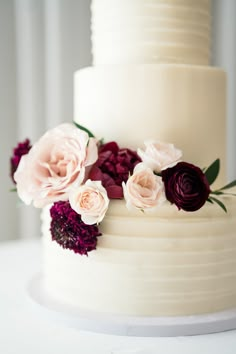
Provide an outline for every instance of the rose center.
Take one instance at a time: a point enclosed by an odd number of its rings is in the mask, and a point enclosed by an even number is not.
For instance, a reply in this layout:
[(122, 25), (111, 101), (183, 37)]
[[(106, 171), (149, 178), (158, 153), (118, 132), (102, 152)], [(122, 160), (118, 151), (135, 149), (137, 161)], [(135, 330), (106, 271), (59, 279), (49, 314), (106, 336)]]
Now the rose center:
[(98, 199), (98, 194), (95, 192), (87, 192), (83, 194), (82, 201), (82, 207), (87, 210), (88, 210), (96, 206)]

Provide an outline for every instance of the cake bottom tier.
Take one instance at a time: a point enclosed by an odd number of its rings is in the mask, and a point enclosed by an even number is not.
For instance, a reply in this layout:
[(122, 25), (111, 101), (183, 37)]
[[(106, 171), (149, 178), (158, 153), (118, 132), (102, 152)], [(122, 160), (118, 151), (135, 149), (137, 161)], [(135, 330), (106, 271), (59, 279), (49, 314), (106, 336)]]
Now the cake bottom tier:
[(81, 256), (69, 250), (64, 249), (51, 239), (50, 230), (50, 218), (48, 209), (44, 209), (42, 214), (44, 286), (48, 294), (61, 302), (81, 309), (113, 314), (141, 316), (182, 316), (216, 312), (236, 307), (236, 201), (229, 197), (225, 202), (229, 213), (224, 213), (218, 206), (208, 204), (198, 211), (193, 213), (178, 211), (175, 206), (167, 205), (161, 208), (154, 214), (144, 214), (140, 212), (128, 212), (123, 201), (115, 201), (111, 203), (108, 213), (100, 226), (103, 235), (98, 238), (97, 249), (86, 256)]

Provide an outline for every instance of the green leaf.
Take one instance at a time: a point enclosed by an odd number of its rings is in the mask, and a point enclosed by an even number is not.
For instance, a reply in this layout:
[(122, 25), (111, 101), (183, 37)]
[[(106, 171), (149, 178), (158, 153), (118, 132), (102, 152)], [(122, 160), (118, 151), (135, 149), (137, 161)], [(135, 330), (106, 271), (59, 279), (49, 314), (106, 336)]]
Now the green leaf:
[(211, 191), (211, 195), (214, 194), (212, 195), (216, 195), (231, 196), (236, 196), (236, 193), (226, 192), (219, 190), (220, 191), (216, 190), (218, 191)]
[(221, 190), (228, 189), (233, 187), (236, 186), (236, 180), (233, 181), (221, 188), (219, 189)]
[(210, 200), (211, 199), (213, 202), (217, 203), (227, 214), (227, 209), (223, 203), (219, 200), (216, 198), (211, 196)]
[(212, 194), (217, 195), (223, 195), (224, 193), (224, 192), (220, 190), (215, 190), (217, 191), (211, 191), (211, 196)]
[(95, 137), (91, 131), (75, 122), (73, 122), (77, 128), (78, 128), (86, 132), (90, 138), (91, 138)]
[(9, 190), (11, 191), (9, 192), (17, 192), (17, 188), (13, 188)]
[(157, 177), (161, 177), (162, 176), (161, 172), (157, 172), (153, 171), (154, 175), (159, 176)]
[(219, 173), (220, 167), (220, 160), (218, 159), (216, 159), (207, 169), (205, 172), (205, 175), (210, 185), (215, 181)]

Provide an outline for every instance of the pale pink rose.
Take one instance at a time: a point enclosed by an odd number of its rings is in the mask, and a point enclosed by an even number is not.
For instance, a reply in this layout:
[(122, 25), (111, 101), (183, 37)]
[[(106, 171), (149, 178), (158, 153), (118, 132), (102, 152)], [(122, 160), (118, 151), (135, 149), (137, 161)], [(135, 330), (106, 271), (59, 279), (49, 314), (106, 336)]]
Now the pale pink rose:
[(33, 203), (35, 207), (43, 207), (51, 203), (61, 200), (68, 200), (68, 194), (71, 188), (80, 185), (83, 181), (85, 177), (86, 169), (96, 161), (98, 156), (97, 149), (97, 144), (95, 139), (89, 137), (87, 133), (79, 129), (72, 124), (64, 123), (45, 133), (33, 146), (27, 155), (22, 156), (20, 163), (14, 175), (15, 180), (19, 197), (27, 204)]
[(132, 176), (130, 176), (127, 182), (123, 184), (124, 196), (126, 201), (126, 205), (128, 209), (138, 208), (143, 210), (148, 209), (152, 209), (156, 208), (162, 204), (165, 200), (164, 185), (161, 177), (155, 175), (151, 169), (147, 167), (142, 163), (135, 166), (135, 168)]
[(87, 180), (86, 183), (80, 186), (71, 192), (69, 196), (69, 201), (72, 209), (76, 211), (77, 213), (81, 215), (81, 218), (84, 223), (90, 225), (98, 223), (102, 221), (105, 215), (108, 208), (109, 203), (109, 199), (107, 195), (106, 189), (102, 186), (101, 181), (95, 181)]
[(182, 151), (178, 149), (172, 144), (156, 141), (151, 140), (144, 142), (146, 149), (145, 151), (138, 149), (138, 154), (141, 158), (144, 163), (154, 171), (158, 173), (167, 168), (170, 167), (174, 166), (177, 162), (179, 162), (182, 157)]

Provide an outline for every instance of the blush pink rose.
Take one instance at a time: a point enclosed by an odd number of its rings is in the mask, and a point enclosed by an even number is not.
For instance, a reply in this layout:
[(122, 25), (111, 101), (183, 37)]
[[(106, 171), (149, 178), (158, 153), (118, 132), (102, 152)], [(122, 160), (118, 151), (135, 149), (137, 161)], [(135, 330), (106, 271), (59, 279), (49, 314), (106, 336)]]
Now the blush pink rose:
[(158, 173), (167, 168), (175, 165), (182, 157), (182, 151), (178, 149), (172, 144), (156, 141), (151, 140), (144, 142), (146, 149), (145, 151), (138, 149), (138, 154), (141, 158), (144, 163), (154, 171)]
[(164, 187), (161, 177), (155, 175), (151, 169), (146, 167), (142, 162), (135, 167), (133, 175), (128, 178), (127, 184), (123, 183), (124, 195), (126, 202), (127, 208), (130, 209), (136, 208), (144, 210), (147, 209), (153, 209), (159, 206), (166, 200), (165, 196)]
[(45, 133), (33, 146), (27, 155), (22, 156), (18, 168), (14, 175), (18, 194), (22, 201), (28, 205), (32, 202), (35, 207), (43, 207), (54, 202), (68, 200), (68, 194), (71, 188), (80, 185), (85, 178), (86, 168), (94, 163), (97, 159), (97, 144), (95, 139), (89, 137), (87, 133), (79, 129), (72, 124), (64, 123)]
[(90, 225), (97, 224), (102, 221), (105, 215), (108, 208), (109, 202), (109, 198), (108, 198), (106, 190), (102, 185), (101, 181), (95, 181), (87, 180), (86, 183), (80, 186), (69, 194), (69, 201), (72, 209), (81, 215), (81, 219), (85, 224)]

